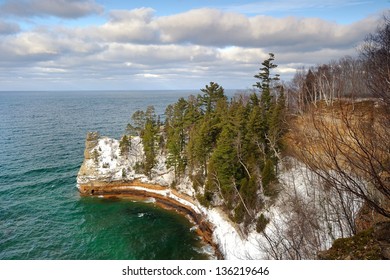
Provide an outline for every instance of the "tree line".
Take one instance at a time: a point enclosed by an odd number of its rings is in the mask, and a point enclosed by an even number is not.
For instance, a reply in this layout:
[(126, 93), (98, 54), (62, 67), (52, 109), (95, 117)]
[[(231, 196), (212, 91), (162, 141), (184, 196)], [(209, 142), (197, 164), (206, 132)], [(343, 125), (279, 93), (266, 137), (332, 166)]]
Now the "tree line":
[[(301, 160), (316, 174), (320, 177), (325, 188), (331, 188), (344, 210), (351, 232), (355, 232), (355, 225), (348, 206), (353, 199), (362, 199), (373, 211), (390, 218), (389, 206), (390, 202), (390, 108), (390, 18), (385, 16), (383, 22), (374, 33), (368, 35), (357, 58), (346, 57), (307, 70), (303, 69), (297, 72), (291, 83), (281, 83), (277, 74), (274, 54), (270, 53), (268, 58), (262, 62), (259, 71), (255, 76), (254, 90), (248, 94), (236, 94), (233, 98), (228, 98), (223, 87), (215, 82), (211, 82), (203, 88), (199, 94), (180, 99), (165, 109), (165, 119), (161, 121), (151, 106), (145, 111), (138, 111), (133, 114), (132, 121), (127, 127), (127, 134), (140, 136), (144, 147), (144, 157), (136, 169), (151, 177), (158, 153), (165, 155), (167, 167), (174, 170), (175, 178), (172, 188), (186, 175), (191, 179), (198, 199), (204, 205), (223, 206), (233, 221), (245, 225), (256, 223), (256, 228), (261, 233), (268, 221), (261, 211), (266, 203), (273, 200), (278, 194), (278, 165), (282, 159), (282, 152), (286, 149), (284, 139), (287, 129), (297, 129), (295, 136), (301, 144), (296, 147), (294, 156)], [(290, 120), (301, 115), (306, 123), (300, 129), (292, 126)], [(358, 98), (372, 98), (369, 103), (357, 103)], [(122, 137), (121, 148), (130, 142)]]
[[(286, 128), (284, 120), (285, 110), (284, 90), (279, 81), (279, 76), (273, 73), (277, 66), (274, 62), (274, 54), (270, 53), (268, 58), (262, 62), (259, 73), (254, 76), (256, 82), (253, 93), (237, 95), (229, 99), (225, 94), (224, 88), (216, 82), (211, 82), (202, 89), (200, 94), (179, 99), (176, 103), (168, 106), (165, 111), (165, 120), (162, 122), (157, 118), (153, 108), (149, 107), (146, 112), (140, 111), (135, 112), (132, 117), (132, 123), (128, 125), (128, 133), (137, 134), (142, 138), (145, 156), (142, 164), (143, 172), (150, 176), (156, 161), (157, 153), (164, 153), (166, 157), (166, 164), (168, 168), (173, 168), (175, 176), (175, 183), (179, 182), (183, 176), (187, 176), (191, 179), (199, 201), (205, 205), (224, 205), (233, 220), (239, 223), (249, 224), (257, 220), (259, 229), (264, 228), (265, 218), (257, 215), (265, 200), (276, 195), (277, 166), (283, 146), (282, 138)], [(127, 140), (122, 138), (122, 142)]]

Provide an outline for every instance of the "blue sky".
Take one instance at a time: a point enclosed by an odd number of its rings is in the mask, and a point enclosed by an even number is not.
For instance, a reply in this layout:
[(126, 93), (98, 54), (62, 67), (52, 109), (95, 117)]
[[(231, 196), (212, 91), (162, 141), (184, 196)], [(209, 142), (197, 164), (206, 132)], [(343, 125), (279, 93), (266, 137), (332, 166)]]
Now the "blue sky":
[(284, 80), (290, 80), (297, 69), (328, 62), (346, 55), (356, 56), (356, 49), (367, 34), (374, 31), (382, 14), (389, 11), (390, 2), (386, 0), (300, 0), (262, 1), (200, 0), (196, 1), (182, 0), (151, 1), (87, 0), (1, 0), (0, 8), (0, 90), (36, 90), (141, 89), (185, 89), (200, 88), (211, 81), (217, 82), (226, 88), (248, 88), (254, 83), (253, 76), (269, 52), (275, 53), (278, 70)]
[(177, 0), (155, 1), (151, 0), (141, 1), (125, 1), (117, 0), (111, 1), (96, 1), (109, 9), (132, 9), (140, 7), (151, 7), (155, 9), (157, 15), (163, 16), (186, 11), (192, 9), (203, 8), (205, 7), (230, 11), (234, 11), (248, 15), (265, 14), (277, 17), (293, 16), (304, 17), (317, 17), (342, 23), (350, 23), (368, 16), (371, 14), (390, 7), (390, 2), (387, 0), (327, 0), (320, 1), (296, 0), (291, 0), (275, 1), (271, 0), (261, 1), (252, 0), (247, 1), (215, 0), (199, 0), (195, 1), (183, 0)]

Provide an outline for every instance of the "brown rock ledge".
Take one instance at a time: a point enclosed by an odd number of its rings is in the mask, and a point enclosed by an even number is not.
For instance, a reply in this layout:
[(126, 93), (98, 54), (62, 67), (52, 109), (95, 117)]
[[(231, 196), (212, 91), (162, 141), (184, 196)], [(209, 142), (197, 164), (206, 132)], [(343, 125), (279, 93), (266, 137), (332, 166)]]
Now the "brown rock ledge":
[[(155, 204), (160, 207), (169, 210), (173, 210), (186, 217), (191, 222), (197, 226), (196, 232), (206, 244), (210, 245), (214, 250), (217, 259), (223, 259), (223, 256), (218, 247), (213, 241), (212, 237), (213, 231), (212, 225), (206, 220), (204, 216), (198, 213), (189, 206), (181, 203), (168, 195), (160, 194), (152, 191), (168, 191), (172, 194), (194, 205), (192, 198), (169, 188), (158, 185), (144, 183), (136, 179), (135, 180), (126, 182), (118, 181), (113, 182), (95, 181), (91, 181), (85, 184), (79, 184), (79, 191), (82, 196), (104, 196), (105, 198), (122, 197), (140, 201), (144, 201), (151, 198), (155, 199)], [(142, 187), (142, 190), (135, 188), (137, 187)]]

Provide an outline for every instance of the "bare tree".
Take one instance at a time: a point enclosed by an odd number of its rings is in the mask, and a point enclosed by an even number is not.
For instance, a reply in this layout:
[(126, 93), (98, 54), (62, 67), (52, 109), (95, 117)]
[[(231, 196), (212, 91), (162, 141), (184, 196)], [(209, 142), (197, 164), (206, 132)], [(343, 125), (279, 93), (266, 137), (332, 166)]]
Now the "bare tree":
[(286, 90), (287, 94), (289, 112), (303, 114), (310, 106), (317, 106), (321, 100), (328, 105), (332, 105), (334, 101), (343, 98), (354, 100), (361, 97), (373, 97), (372, 93), (368, 90), (366, 80), (367, 80), (366, 67), (363, 60), (347, 56), (338, 60), (332, 61), (330, 63), (315, 67), (311, 67), (308, 72), (303, 69), (299, 69), (296, 73), (293, 79), (289, 84)]
[(347, 101), (340, 101), (336, 106), (324, 108), (313, 109), (312, 113), (305, 117), (306, 126), (300, 130), (302, 134), (299, 148), (297, 149), (298, 157), (302, 160), (331, 187), (342, 192), (346, 191), (362, 199), (377, 212), (386, 217), (390, 217), (390, 172), (390, 141), (390, 130), (387, 122), (388, 117), (384, 108), (373, 101), (360, 102), (358, 110)]
[(341, 97), (348, 98), (353, 101), (357, 98), (366, 97), (372, 97), (367, 88), (365, 80), (365, 71), (363, 61), (360, 59), (353, 58), (349, 56), (347, 56), (338, 60), (337, 64), (338, 63), (340, 67), (341, 72), (339, 74), (339, 79), (342, 83), (341, 92)]
[(262, 237), (257, 240), (259, 250), (265, 253), (266, 257), (272, 259), (315, 259), (319, 251), (327, 249), (336, 238), (347, 237), (351, 236), (355, 232), (354, 222), (356, 215), (362, 204), (361, 200), (358, 199), (349, 193), (340, 191), (330, 187), (324, 182), (322, 178), (295, 159), (291, 158), (285, 158), (284, 161), (288, 161), (290, 166), (290, 170), (283, 169), (284, 176), (280, 177), (280, 187), (284, 196), (279, 196), (275, 204), (272, 216), (269, 217), (270, 221), (263, 233)]
[(387, 108), (390, 112), (389, 106), (390, 108), (390, 12), (388, 12), (383, 17), (382, 23), (380, 24), (375, 33), (369, 34), (366, 38), (364, 43), (360, 50), (361, 56), (365, 64), (366, 79), (368, 87), (375, 96), (382, 99), (388, 106)]
[(288, 85), (286, 88), (286, 103), (289, 111), (295, 113), (299, 113), (299, 114), (303, 113), (305, 107), (304, 88), (306, 77), (306, 70), (303, 68), (297, 70), (292, 80)]

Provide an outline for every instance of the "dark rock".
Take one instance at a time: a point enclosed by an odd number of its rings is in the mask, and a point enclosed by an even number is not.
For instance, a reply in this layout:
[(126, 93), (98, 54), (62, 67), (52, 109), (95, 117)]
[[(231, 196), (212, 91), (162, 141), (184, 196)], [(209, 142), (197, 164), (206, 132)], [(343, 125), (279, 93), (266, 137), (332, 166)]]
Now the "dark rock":
[(374, 225), (374, 230), (373, 235), (378, 242), (381, 249), (383, 258), (388, 259), (390, 259), (390, 222), (381, 222)]

